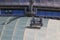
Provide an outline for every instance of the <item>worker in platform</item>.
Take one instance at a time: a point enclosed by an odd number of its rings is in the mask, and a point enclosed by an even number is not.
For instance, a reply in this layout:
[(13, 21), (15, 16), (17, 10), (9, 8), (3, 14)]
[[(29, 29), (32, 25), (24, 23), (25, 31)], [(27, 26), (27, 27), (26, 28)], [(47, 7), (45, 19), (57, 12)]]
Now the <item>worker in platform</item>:
[(39, 23), (40, 21), (40, 26), (43, 26), (42, 19), (41, 17), (40, 19)]
[(31, 21), (30, 27), (31, 26), (32, 28), (32, 25), (38, 25), (43, 26), (42, 19), (43, 18), (35, 18), (33, 17)]
[(34, 16), (31, 21), (31, 22), (30, 26), (33, 27), (31, 26), (35, 24), (35, 21)]

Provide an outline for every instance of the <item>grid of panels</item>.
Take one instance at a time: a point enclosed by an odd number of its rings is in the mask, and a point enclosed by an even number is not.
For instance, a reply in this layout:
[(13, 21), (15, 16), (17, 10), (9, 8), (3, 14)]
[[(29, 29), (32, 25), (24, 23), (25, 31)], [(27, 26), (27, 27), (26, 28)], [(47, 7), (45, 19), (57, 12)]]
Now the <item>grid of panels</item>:
[(19, 20), (16, 28), (14, 33), (13, 40), (23, 40), (24, 32), (24, 31), (26, 24), (28, 18), (19, 18), (22, 20)]
[[(26, 24), (26, 23), (28, 19), (27, 17), (21, 17), (23, 18), (19, 18), (15, 20), (8, 24), (4, 25), (0, 25), (0, 40), (23, 40), (24, 31)], [(3, 18), (2, 16), (1, 19), (4, 19), (6, 17)], [(0, 20), (0, 21), (4, 21), (6, 20)], [(7, 18), (9, 18), (8, 16)], [(13, 18), (13, 17), (12, 16), (12, 18)], [(8, 21), (6, 21), (6, 22), (7, 22)]]
[(11, 40), (12, 38), (13, 32), (15, 25), (16, 21), (12, 22), (9, 24), (5, 26), (5, 30), (3, 32), (1, 40)]
[(8, 17), (0, 17), (0, 36), (1, 38), (1, 34), (3, 29), (3, 24), (6, 20)]

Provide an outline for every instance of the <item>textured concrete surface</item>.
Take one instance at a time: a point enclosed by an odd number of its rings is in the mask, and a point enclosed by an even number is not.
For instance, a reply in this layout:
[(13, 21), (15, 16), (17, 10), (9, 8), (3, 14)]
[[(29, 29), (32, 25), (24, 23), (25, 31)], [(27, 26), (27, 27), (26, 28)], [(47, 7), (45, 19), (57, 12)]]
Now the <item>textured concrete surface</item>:
[(47, 26), (47, 40), (60, 40), (60, 37), (59, 39), (60, 35), (60, 20), (54, 20), (50, 19)]
[[(27, 28), (25, 29), (24, 40), (60, 40), (60, 20), (56, 20), (48, 19), (50, 20), (44, 19), (42, 20), (44, 20), (44, 24), (42, 28), (40, 29), (29, 29)], [(46, 24), (47, 24), (47, 25), (46, 26)], [(45, 26), (45, 27), (44, 28), (44, 26)]]
[(40, 29), (33, 29), (25, 28), (24, 39), (22, 40), (45, 40), (46, 38), (46, 31), (48, 23), (48, 20), (50, 19), (43, 19), (43, 27)]

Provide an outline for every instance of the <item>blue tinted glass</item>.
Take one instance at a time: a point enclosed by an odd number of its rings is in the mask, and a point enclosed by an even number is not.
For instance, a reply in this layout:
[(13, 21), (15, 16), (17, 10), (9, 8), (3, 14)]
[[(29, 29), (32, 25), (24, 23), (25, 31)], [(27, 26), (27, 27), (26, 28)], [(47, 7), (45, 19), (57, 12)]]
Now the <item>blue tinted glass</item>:
[(47, 11), (46, 14), (46, 16), (52, 17), (56, 17), (60, 14), (57, 12), (53, 12), (49, 11), (51, 12)]
[(53, 17), (58, 17), (59, 16), (60, 18), (60, 12), (56, 12), (46, 11), (37, 11), (36, 17), (37, 16), (42, 16)]
[(23, 10), (11, 10), (11, 12), (8, 12), (8, 10), (2, 10), (1, 12), (2, 14), (0, 15), (10, 15), (8, 14), (13, 15), (25, 16), (24, 15), (25, 11)]
[(24, 14), (24, 10), (13, 10), (12, 14), (13, 12), (13, 15), (18, 15), (23, 16)]
[(1, 10), (1, 15), (5, 13), (5, 10)]
[(37, 14), (35, 15), (40, 16), (45, 16), (45, 13), (47, 12), (43, 11), (37, 11)]
[(57, 12), (52, 12), (52, 16), (57, 16)]
[(54, 11), (53, 16), (60, 17), (60, 12), (55, 12)]
[(46, 12), (46, 16), (51, 17), (53, 16), (53, 12), (47, 11)]
[(60, 17), (60, 12), (56, 12), (58, 13), (58, 17)]

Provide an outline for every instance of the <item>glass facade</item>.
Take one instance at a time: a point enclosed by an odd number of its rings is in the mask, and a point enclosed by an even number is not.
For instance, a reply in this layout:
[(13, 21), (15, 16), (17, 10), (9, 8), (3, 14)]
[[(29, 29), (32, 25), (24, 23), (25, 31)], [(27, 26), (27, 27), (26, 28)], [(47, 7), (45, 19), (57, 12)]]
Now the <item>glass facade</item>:
[[(55, 17), (59, 18), (60, 16), (60, 12), (54, 11), (41, 11), (38, 9), (34, 9), (36, 15), (34, 16), (38, 16), (49, 17)], [(1, 11), (0, 15), (3, 16), (3, 15), (6, 16), (25, 16), (25, 10), (1, 10)]]
[(24, 8), (23, 10), (1, 10), (1, 15), (17, 15), (24, 16), (25, 12)]
[[(11, 23), (4, 25), (6, 24), (2, 25), (2, 23), (3, 23), (6, 22), (5, 23), (9, 21), (6, 19), (11, 18), (15, 19), (13, 18), (15, 17), (0, 17), (0, 40), (23, 40), (25, 27), (28, 19), (27, 17), (22, 17), (12, 21)], [(4, 22), (3, 22), (3, 21), (4, 21)]]
[(48, 11), (37, 11), (36, 16), (40, 16), (47, 17), (60, 17), (60, 12), (56, 12)]

